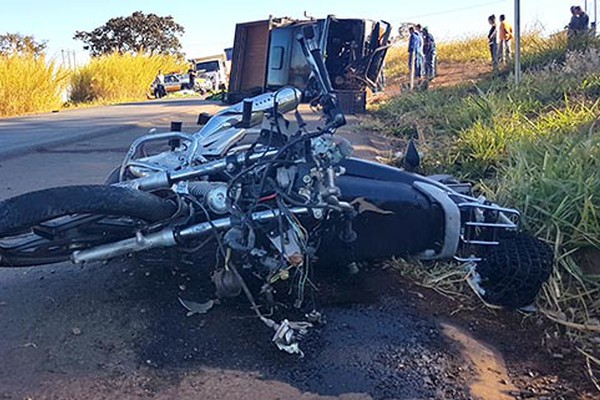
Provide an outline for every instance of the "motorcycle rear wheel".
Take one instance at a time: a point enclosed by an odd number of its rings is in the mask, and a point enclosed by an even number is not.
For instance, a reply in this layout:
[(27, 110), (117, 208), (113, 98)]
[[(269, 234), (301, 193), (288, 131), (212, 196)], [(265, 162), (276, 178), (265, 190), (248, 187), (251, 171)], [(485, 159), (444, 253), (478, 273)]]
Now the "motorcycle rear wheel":
[(127, 188), (101, 185), (85, 185), (53, 188), (24, 194), (0, 202), (0, 267), (19, 267), (54, 263), (68, 260), (73, 251), (98, 245), (131, 236), (135, 231), (150, 223), (169, 218), (175, 211), (175, 204), (151, 194)]

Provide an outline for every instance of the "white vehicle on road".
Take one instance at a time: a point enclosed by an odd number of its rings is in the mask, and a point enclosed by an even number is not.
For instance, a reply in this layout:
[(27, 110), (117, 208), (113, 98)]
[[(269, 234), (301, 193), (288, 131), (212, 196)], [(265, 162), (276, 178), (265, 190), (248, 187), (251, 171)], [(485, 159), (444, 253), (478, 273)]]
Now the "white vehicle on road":
[(217, 55), (206, 57), (193, 59), (198, 79), (204, 78), (212, 83), (212, 91), (227, 90), (229, 72), (225, 54)]

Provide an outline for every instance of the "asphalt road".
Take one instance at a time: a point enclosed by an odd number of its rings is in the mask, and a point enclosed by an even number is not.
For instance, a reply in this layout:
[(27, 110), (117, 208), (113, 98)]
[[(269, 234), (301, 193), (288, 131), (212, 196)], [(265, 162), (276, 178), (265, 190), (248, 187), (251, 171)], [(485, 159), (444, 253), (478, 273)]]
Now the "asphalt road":
[[(123, 259), (104, 264), (74, 266), (69, 264), (0, 271), (0, 399), (401, 399), (472, 399), (467, 383), (472, 373), (458, 346), (445, 336), (438, 321), (412, 311), (403, 288), (396, 283), (391, 272), (368, 266), (356, 279), (334, 274), (322, 278), (318, 300), (328, 321), (306, 339), (304, 360), (279, 352), (270, 342), (271, 333), (254, 319), (244, 299), (224, 303), (205, 316), (187, 317), (176, 297), (203, 300), (211, 290), (203, 270), (168, 264), (141, 268), (133, 260)], [(120, 160), (131, 141), (152, 127), (166, 131), (171, 120), (184, 121), (184, 131), (191, 131), (198, 112), (214, 109), (214, 105), (192, 100), (142, 103), (65, 112), (0, 121), (0, 139), (3, 151), (0, 161), (0, 199), (41, 188), (82, 183), (100, 183)], [(364, 155), (386, 144), (349, 128), (343, 134), (359, 143)]]
[(197, 119), (189, 117), (203, 111), (208, 112), (215, 109), (214, 103), (192, 98), (177, 100), (157, 100), (139, 103), (126, 103), (118, 105), (70, 110), (14, 118), (0, 119), (0, 159), (21, 154), (25, 152), (73, 142), (75, 140), (88, 140), (97, 137), (130, 131), (134, 131), (139, 135), (141, 129), (164, 125), (168, 126), (169, 120), (179, 120), (184, 118), (193, 123)]

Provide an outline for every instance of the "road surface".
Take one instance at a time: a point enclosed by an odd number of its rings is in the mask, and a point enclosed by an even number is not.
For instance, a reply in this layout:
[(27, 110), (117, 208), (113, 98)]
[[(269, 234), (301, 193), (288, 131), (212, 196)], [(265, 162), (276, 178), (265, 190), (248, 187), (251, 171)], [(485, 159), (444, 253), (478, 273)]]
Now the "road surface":
[[(483, 346), (483, 371), (488, 369), (485, 356), (494, 360), (494, 374), (482, 391), (495, 399), (507, 399), (510, 387), (501, 357), (477, 341), (460, 341), (460, 330), (444, 328), (434, 317), (415, 311), (412, 301), (416, 292), (410, 292), (396, 279), (397, 273), (374, 266), (366, 266), (357, 277), (349, 278), (342, 272), (327, 273), (319, 284), (318, 302), (328, 322), (316, 328), (303, 344), (307, 356), (303, 359), (280, 352), (270, 342), (271, 332), (255, 320), (244, 298), (226, 302), (204, 316), (187, 317), (177, 297), (200, 301), (212, 291), (204, 272), (189, 266), (166, 264), (141, 267), (128, 258), (103, 264), (97, 263), (81, 267), (68, 264), (0, 271), (0, 399), (419, 399), (471, 399), (477, 395), (469, 384), (477, 374), (477, 364), (464, 354), (464, 347)], [(184, 131), (193, 131), (197, 112), (214, 110), (216, 106), (194, 100), (153, 102), (89, 109), (0, 121), (0, 140), (4, 148), (0, 161), (0, 199), (41, 188), (82, 183), (102, 183), (107, 174), (119, 163), (130, 142), (153, 126), (166, 131), (171, 120), (184, 121)], [(378, 147), (385, 149), (385, 141), (366, 136), (352, 127), (341, 133), (359, 143), (360, 154), (373, 157)]]

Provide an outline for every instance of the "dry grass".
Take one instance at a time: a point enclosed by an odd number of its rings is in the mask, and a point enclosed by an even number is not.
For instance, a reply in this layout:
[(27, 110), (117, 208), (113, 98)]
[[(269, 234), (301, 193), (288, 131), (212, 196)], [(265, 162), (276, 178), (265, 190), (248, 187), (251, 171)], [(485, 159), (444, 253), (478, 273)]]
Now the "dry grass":
[(110, 103), (143, 99), (148, 96), (151, 84), (160, 69), (164, 74), (183, 71), (186, 67), (186, 61), (170, 56), (155, 55), (151, 56), (142, 54), (136, 55), (115, 53), (91, 59), (89, 64), (77, 70), (71, 78), (71, 93), (70, 98), (73, 103), (85, 103), (89, 102)]
[[(556, 60), (563, 61), (567, 46), (567, 39), (566, 34), (562, 33), (547, 37), (543, 36), (540, 31), (531, 31), (523, 34), (521, 43), (523, 68), (527, 69), (534, 68)], [(467, 69), (469, 64), (490, 64), (491, 58), (487, 38), (483, 36), (472, 36), (450, 41), (438, 41), (437, 46), (437, 56), (438, 62), (447, 62), (463, 64)], [(387, 76), (392, 79), (408, 74), (408, 65), (407, 42), (396, 43), (389, 51), (386, 60), (386, 68)]]
[[(165, 73), (185, 71), (187, 64), (184, 60), (169, 56), (156, 56), (120, 54), (116, 53), (92, 59), (90, 63), (73, 72), (66, 71), (57, 67), (54, 62), (47, 62), (44, 56), (38, 56), (23, 54), (7, 56), (0, 56), (0, 117), (4, 117), (59, 109), (66, 106), (90, 104), (94, 105), (146, 99), (149, 94), (150, 85), (160, 69)], [(64, 104), (63, 95), (69, 90), (69, 103)]]
[[(489, 51), (485, 37), (468, 37), (460, 40), (445, 42), (441, 42), (437, 43), (438, 61), (451, 62), (457, 62), (465, 64), (475, 62), (486, 62), (489, 58)], [(408, 74), (408, 55), (407, 51), (408, 43), (404, 41), (396, 44), (389, 50), (386, 59), (386, 75), (391, 79)]]
[(14, 116), (28, 113), (53, 110), (62, 107), (61, 94), (67, 84), (67, 73), (59, 68), (52, 62), (47, 62), (45, 57), (25, 54), (0, 56), (0, 117)]

